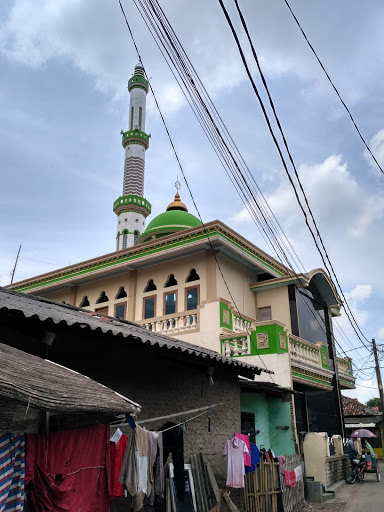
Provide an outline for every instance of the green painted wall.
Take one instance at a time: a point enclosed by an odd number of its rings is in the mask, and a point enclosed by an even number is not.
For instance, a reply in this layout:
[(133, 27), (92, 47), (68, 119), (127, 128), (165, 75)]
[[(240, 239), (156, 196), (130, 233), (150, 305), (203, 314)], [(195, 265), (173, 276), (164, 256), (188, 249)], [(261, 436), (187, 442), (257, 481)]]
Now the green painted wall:
[[(220, 327), (226, 327), (232, 330), (233, 326), (232, 312), (231, 311), (226, 303), (220, 302)], [(228, 311), (229, 315), (229, 322), (224, 321), (224, 311)]]
[[(295, 449), (291, 427), (291, 419), (290, 404), (287, 402), (282, 402), (280, 398), (268, 397), (263, 393), (253, 393), (241, 392), (241, 412), (254, 413), (256, 429), (261, 431), (256, 438), (256, 443), (259, 448), (262, 444), (267, 449), (272, 448), (276, 455), (290, 455), (295, 453)], [(288, 425), (290, 428), (286, 431), (277, 430), (276, 425)]]
[[(282, 326), (274, 324), (268, 325), (258, 326), (251, 334), (251, 355), (260, 355), (267, 354), (284, 353), (288, 351), (288, 342), (287, 337)], [(261, 349), (257, 349), (257, 333), (268, 333), (269, 348)], [(285, 338), (285, 349), (280, 346), (280, 333), (283, 333)]]

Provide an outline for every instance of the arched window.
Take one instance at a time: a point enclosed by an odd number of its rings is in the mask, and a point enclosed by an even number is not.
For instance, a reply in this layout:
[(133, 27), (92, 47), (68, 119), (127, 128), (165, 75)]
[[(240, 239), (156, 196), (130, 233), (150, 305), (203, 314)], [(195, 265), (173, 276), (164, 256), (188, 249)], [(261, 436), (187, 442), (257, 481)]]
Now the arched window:
[(115, 297), (115, 299), (119, 299), (127, 297), (127, 294), (123, 286), (121, 286), (118, 291)]
[(139, 128), (141, 131), (142, 127), (142, 107), (139, 107)]
[(96, 302), (96, 304), (104, 303), (109, 301), (109, 299), (107, 295), (106, 297), (105, 291), (102, 291), (99, 297)]
[(128, 234), (128, 230), (124, 230), (123, 233), (123, 240), (122, 247), (123, 249), (127, 248)]
[(157, 288), (153, 280), (151, 279), (150, 279), (147, 284), (147, 285), (144, 290), (144, 292), (154, 291), (158, 289)]
[(197, 273), (195, 269), (193, 267), (190, 272), (186, 280), (186, 282), (191, 282), (196, 281), (200, 279), (200, 277)]
[(90, 304), (87, 296), (84, 296), (80, 303), (79, 307), (85, 307), (90, 306)]
[(177, 285), (178, 283), (174, 276), (174, 274), (171, 274), (168, 279), (165, 285), (165, 287), (168, 287)]
[(134, 232), (134, 245), (136, 245), (138, 237), (139, 237), (139, 232), (140, 231), (136, 230)]

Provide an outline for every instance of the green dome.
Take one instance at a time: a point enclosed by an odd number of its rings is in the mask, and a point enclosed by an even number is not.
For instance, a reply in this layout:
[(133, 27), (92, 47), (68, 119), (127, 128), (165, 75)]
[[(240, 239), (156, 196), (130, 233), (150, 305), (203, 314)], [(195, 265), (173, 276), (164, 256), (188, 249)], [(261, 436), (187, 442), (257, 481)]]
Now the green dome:
[(156, 216), (148, 225), (145, 231), (138, 239), (138, 243), (142, 243), (154, 238), (158, 238), (180, 231), (201, 225), (201, 222), (198, 218), (184, 210), (169, 210)]

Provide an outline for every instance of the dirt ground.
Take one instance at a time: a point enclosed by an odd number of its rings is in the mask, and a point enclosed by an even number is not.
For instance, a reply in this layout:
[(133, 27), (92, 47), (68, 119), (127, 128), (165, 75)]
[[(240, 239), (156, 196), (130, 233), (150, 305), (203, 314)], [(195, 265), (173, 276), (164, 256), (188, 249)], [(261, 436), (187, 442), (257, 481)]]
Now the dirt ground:
[(305, 507), (302, 510), (302, 512), (344, 512), (346, 504), (344, 503), (336, 503), (332, 502), (330, 503), (324, 502), (326, 503), (307, 503)]

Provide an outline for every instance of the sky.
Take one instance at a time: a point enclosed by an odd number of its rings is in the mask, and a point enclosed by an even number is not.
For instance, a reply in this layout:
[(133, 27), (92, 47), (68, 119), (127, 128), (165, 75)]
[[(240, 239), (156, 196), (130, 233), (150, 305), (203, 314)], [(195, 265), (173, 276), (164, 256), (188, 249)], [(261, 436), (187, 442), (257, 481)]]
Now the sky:
[[(15, 282), (115, 250), (116, 218), (111, 206), (122, 193), (123, 159), (120, 130), (127, 130), (129, 103), (127, 83), (138, 60), (117, 0), (11, 0), (0, 4), (0, 218), (0, 285), (9, 284), (18, 248), (22, 245)], [(347, 114), (298, 29), (283, 0), (239, 0), (298, 171), (338, 279), (364, 335), (384, 345), (384, 288), (383, 255), (384, 177), (366, 151)], [(234, 139), (249, 168), (307, 271), (323, 266), (300, 212), (217, 0), (159, 0), (162, 7)], [(384, 103), (382, 79), (384, 72), (384, 5), (381, 0), (366, 2), (355, 0), (324, 1), (291, 0), (290, 4), (380, 164), (384, 166)], [(271, 253), (230, 182), (131, 0), (122, 1), (145, 67), (165, 118), (204, 223), (218, 218), (263, 249)], [(148, 94), (146, 128), (152, 138), (146, 156), (145, 197), (152, 203), (152, 217), (162, 212), (173, 198), (175, 180), (182, 181), (181, 197), (192, 213), (196, 214), (152, 98)], [(335, 323), (335, 337), (360, 371), (357, 389), (346, 393), (363, 401), (378, 395), (371, 354), (362, 346), (344, 314)], [(231, 0), (225, 1), (242, 41), (247, 44)], [(246, 53), (253, 75), (260, 85), (248, 47)]]

